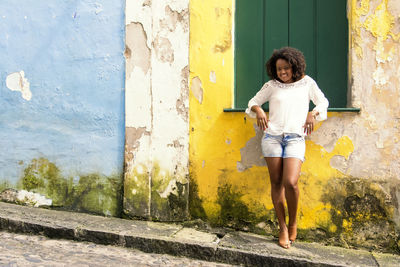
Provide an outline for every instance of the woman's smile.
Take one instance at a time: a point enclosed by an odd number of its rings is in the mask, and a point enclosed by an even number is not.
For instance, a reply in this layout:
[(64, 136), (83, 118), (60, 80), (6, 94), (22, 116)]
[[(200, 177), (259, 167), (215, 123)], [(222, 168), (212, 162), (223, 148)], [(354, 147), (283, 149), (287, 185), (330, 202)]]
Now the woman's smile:
[(283, 59), (278, 59), (276, 62), (276, 70), (278, 78), (284, 83), (289, 83), (293, 82), (293, 76), (292, 67), (289, 63), (289, 62)]

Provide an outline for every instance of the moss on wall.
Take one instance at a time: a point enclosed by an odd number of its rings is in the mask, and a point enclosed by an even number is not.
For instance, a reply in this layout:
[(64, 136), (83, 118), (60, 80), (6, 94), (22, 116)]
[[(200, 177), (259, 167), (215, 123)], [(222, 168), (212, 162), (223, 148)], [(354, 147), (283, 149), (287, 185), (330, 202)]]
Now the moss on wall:
[(239, 229), (250, 226), (255, 220), (255, 214), (249, 211), (247, 205), (240, 198), (244, 195), (239, 192), (233, 189), (232, 185), (226, 184), (218, 188), (218, 198), (217, 203), (221, 206), (221, 210), (219, 219), (218, 224), (228, 226)]
[(333, 237), (334, 243), (338, 242), (345, 246), (364, 247), (393, 252), (400, 252), (400, 229), (397, 228), (394, 219), (394, 212), (397, 202), (396, 195), (400, 184), (395, 182), (391, 183), (350, 177), (346, 178), (330, 179), (323, 194), (322, 201), (331, 205), (331, 219), (336, 229), (335, 233), (327, 235)]
[(37, 159), (32, 159), (29, 165), (24, 169), (22, 177), (18, 183), (19, 187), (28, 191), (36, 192), (46, 196), (47, 197), (52, 199), (54, 206), (61, 206), (65, 204), (71, 192), (73, 186), (71, 179), (64, 179), (61, 175), (59, 168), (55, 164), (44, 158), (39, 158)]
[(189, 187), (186, 177), (180, 179), (180, 174), (176, 173), (171, 174), (170, 172), (161, 169), (159, 163), (155, 163), (150, 167), (140, 165), (136, 166), (130, 173), (125, 176), (124, 187), (124, 202), (126, 215), (131, 217), (146, 218), (150, 218), (154, 220), (170, 221), (185, 220), (188, 214), (188, 209), (187, 207)]
[(205, 211), (203, 207), (203, 202), (199, 195), (197, 182), (196, 184), (197, 179), (195, 179), (195, 173), (191, 173), (189, 179), (189, 213), (191, 217), (197, 219), (206, 220), (207, 216)]
[(172, 217), (174, 221), (175, 220), (183, 220), (187, 218), (187, 214), (188, 184), (179, 182), (176, 178), (176, 174), (172, 174), (161, 170), (158, 164), (154, 164), (152, 172), (151, 189), (151, 213), (152, 219), (159, 220), (171, 220)]
[[(123, 194), (124, 202), (124, 214), (130, 217), (147, 218), (149, 217), (149, 203), (150, 199), (149, 186), (150, 174), (144, 165), (138, 165), (129, 173), (125, 173), (124, 184), (124, 196)], [(136, 216), (132, 216), (133, 213)]]
[(105, 215), (110, 216), (120, 216), (122, 211), (122, 175), (115, 174), (108, 176), (96, 173), (80, 175), (78, 181), (74, 182), (72, 177), (63, 177), (60, 170), (56, 165), (45, 158), (32, 159), (28, 166), (24, 169), (23, 174), (17, 185), (18, 188), (33, 192), (39, 193), (53, 200), (53, 208), (59, 208)]

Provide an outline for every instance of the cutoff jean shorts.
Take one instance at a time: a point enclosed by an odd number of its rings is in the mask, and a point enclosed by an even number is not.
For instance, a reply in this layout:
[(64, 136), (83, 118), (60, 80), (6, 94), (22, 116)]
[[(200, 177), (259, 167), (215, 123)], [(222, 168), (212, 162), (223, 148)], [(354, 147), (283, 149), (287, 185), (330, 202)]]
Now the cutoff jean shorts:
[(298, 134), (294, 133), (290, 133), (278, 135), (271, 135), (266, 132), (262, 139), (261, 143), (262, 153), (264, 157), (270, 157), (293, 158), (297, 158), (304, 162), (305, 158), (304, 159), (305, 151), (305, 141), (304, 137)]

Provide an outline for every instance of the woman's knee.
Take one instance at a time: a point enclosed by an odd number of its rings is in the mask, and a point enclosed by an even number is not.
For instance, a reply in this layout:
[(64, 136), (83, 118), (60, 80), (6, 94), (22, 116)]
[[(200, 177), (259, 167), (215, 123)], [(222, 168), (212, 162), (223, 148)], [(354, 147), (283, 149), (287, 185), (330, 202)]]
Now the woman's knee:
[(284, 186), (286, 191), (298, 191), (298, 184), (297, 179), (290, 179), (292, 180), (287, 180), (284, 182)]
[(281, 176), (277, 175), (273, 176), (270, 176), (270, 178), (271, 186), (276, 188), (277, 187), (282, 187), (283, 185), (283, 181)]

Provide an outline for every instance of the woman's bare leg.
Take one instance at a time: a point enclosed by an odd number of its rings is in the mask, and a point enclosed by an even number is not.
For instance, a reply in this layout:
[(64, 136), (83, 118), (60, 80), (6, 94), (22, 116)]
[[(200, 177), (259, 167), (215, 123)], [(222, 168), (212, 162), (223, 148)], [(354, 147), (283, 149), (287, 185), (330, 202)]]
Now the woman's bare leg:
[(289, 236), (288, 231), (285, 220), (285, 210), (284, 206), (285, 198), (285, 193), (282, 176), (283, 172), (283, 159), (279, 157), (266, 157), (265, 159), (267, 163), (271, 184), (271, 196), (275, 211), (278, 221), (280, 230), (279, 239), (279, 245), (285, 248), (289, 248)]
[(299, 192), (298, 185), (298, 181), (300, 174), (302, 163), (302, 161), (296, 158), (283, 158), (283, 164), (282, 181), (284, 188), (285, 195), (288, 208), (289, 220), (289, 237), (290, 241), (295, 241), (297, 234), (297, 215)]

